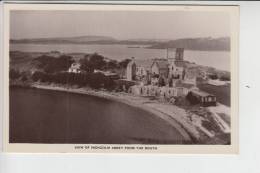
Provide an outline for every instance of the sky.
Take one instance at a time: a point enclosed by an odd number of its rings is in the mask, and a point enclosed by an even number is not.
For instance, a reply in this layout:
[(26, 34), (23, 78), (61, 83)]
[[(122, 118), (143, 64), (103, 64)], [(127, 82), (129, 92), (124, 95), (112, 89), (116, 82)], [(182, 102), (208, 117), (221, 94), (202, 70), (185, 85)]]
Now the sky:
[(223, 12), (212, 12), (162, 11), (134, 11), (136, 12), (130, 11), (12, 11), (10, 18), (10, 39), (33, 38), (66, 37), (93, 35), (104, 36), (109, 36), (118, 39), (169, 39), (205, 37), (224, 37), (230, 35), (229, 20), (227, 13)]

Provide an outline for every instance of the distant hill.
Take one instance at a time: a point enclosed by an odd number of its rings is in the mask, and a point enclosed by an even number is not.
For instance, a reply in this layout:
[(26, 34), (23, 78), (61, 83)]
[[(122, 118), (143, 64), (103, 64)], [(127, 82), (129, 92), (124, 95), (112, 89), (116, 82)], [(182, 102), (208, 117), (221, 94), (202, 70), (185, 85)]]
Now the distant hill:
[(147, 48), (157, 49), (176, 48), (181, 47), (179, 48), (184, 48), (190, 50), (218, 50), (229, 51), (230, 49), (230, 38), (226, 37), (218, 38), (212, 38), (208, 37), (210, 38), (187, 38), (174, 40), (162, 43), (155, 44)]
[(102, 36), (81, 36), (77, 37), (68, 37), (46, 38), (24, 39), (13, 40), (12, 38), (9, 43), (20, 43), (27, 44), (25, 43), (42, 44), (115, 44), (138, 45), (146, 45), (150, 46), (146, 48), (156, 49), (177, 48), (179, 47), (184, 48), (190, 50), (208, 50), (225, 51), (229, 51), (230, 49), (230, 38), (226, 37), (218, 38), (213, 38), (209, 37), (205, 38), (187, 38), (174, 40), (160, 39), (136, 39), (118, 40), (112, 37)]
[(163, 42), (167, 42), (171, 40), (172, 39), (147, 39), (143, 38), (145, 39), (140, 38), (138, 39), (129, 39), (126, 41), (140, 42), (157, 42), (158, 43)]
[(118, 40), (114, 38), (105, 36), (79, 36), (77, 37), (67, 37), (47, 38), (43, 38), (23, 39), (12, 39), (11, 38), (10, 43), (16, 44), (14, 43), (32, 44), (30, 43), (37, 44), (118, 44), (137, 45), (135, 44), (144, 45), (152, 45), (154, 44), (163, 42), (162, 40), (154, 39), (132, 39), (122, 40)]
[(10, 40), (11, 43), (28, 43), (51, 44), (64, 44), (68, 43), (73, 44), (83, 44), (87, 43), (102, 42), (114, 42), (116, 41), (114, 38), (105, 36), (79, 36), (77, 37), (65, 37), (47, 38), (42, 38), (26, 39)]

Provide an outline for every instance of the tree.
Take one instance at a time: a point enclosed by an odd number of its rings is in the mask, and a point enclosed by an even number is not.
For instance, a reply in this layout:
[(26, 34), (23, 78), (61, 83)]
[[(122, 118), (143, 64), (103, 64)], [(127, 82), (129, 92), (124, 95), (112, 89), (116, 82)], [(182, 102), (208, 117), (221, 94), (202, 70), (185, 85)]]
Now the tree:
[(104, 88), (110, 90), (111, 90), (115, 89), (116, 85), (114, 81), (115, 80), (110, 79), (112, 78), (106, 77), (105, 76), (104, 84)]
[(36, 61), (38, 65), (38, 69), (39, 68), (43, 69), (46, 73), (53, 73), (62, 71), (66, 71), (71, 65), (74, 61), (71, 56), (63, 55), (57, 58), (45, 55), (42, 55), (35, 59), (34, 61)]
[(48, 74), (44, 72), (36, 71), (32, 76), (32, 80), (34, 81), (49, 82), (50, 82), (52, 78), (51, 75), (52, 74)]
[(197, 97), (193, 96), (191, 92), (189, 92), (186, 97), (186, 98), (190, 103), (191, 104), (193, 105), (198, 104), (200, 103)]
[(41, 69), (43, 69), (50, 63), (54, 60), (54, 57), (49, 56), (45, 55), (42, 55), (38, 57), (33, 60), (33, 61), (37, 63), (37, 67)]
[(96, 53), (95, 53), (91, 55), (86, 55), (84, 58), (80, 60), (81, 68), (83, 70), (89, 72), (93, 72), (95, 68), (96, 69), (101, 70), (106, 66), (106, 60), (105, 62), (104, 57)]
[(88, 57), (86, 55), (84, 58), (80, 59), (79, 63), (80, 61), (80, 69), (87, 72), (92, 72), (95, 70), (90, 66)]
[(107, 64), (106, 68), (109, 69), (116, 69), (118, 66), (118, 64), (116, 60), (110, 60)]
[(74, 61), (71, 56), (63, 55), (62, 54), (59, 58), (55, 58), (55, 63), (56, 71), (67, 71), (67, 70), (71, 65)]
[(101, 73), (93, 73), (89, 75), (89, 86), (93, 88), (98, 89), (102, 87), (104, 80), (104, 75)]
[(32, 80), (36, 82), (36, 81), (40, 80), (43, 74), (42, 73), (42, 72), (37, 71), (35, 72), (34, 72), (32, 76)]
[(104, 69), (106, 65), (106, 60), (105, 62), (104, 57), (96, 53), (95, 53), (91, 55), (87, 55), (82, 59), (80, 61), (82, 71), (83, 70), (88, 72), (92, 72), (96, 69), (100, 70)]
[(165, 82), (164, 78), (160, 76), (158, 80), (159, 86), (165, 86)]

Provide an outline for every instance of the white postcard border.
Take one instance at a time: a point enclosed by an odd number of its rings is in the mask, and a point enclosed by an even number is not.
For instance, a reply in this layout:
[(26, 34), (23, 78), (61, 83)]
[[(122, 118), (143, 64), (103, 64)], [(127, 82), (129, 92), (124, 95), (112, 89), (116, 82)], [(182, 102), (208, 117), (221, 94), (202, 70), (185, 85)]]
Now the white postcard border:
[[(75, 5), (69, 4), (50, 4), (52, 5), (44, 4), (5, 4), (4, 7), (4, 101), (4, 134), (3, 147), (5, 152), (23, 152), (38, 153), (53, 152), (80, 153), (84, 152), (93, 153), (167, 153), (190, 154), (239, 154), (239, 149), (238, 144), (239, 140), (238, 135), (238, 88), (239, 84), (238, 77), (238, 69), (239, 27), (239, 6), (206, 6), (178, 5), (177, 6), (171, 5), (166, 5), (162, 6), (158, 5), (148, 5), (150, 6), (142, 5), (95, 5), (79, 4)], [(125, 9), (133, 11), (154, 11), (152, 10), (161, 11), (174, 10), (197, 11), (224, 11), (230, 13), (231, 43), (231, 118), (231, 145), (128, 145), (130, 144), (122, 145), (100, 144), (19, 144), (9, 143), (9, 92), (9, 31), (10, 10), (127, 10)], [(123, 147), (120, 149), (112, 149), (112, 147)], [(146, 149), (137, 149), (140, 147), (149, 147)], [(136, 149), (131, 149), (133, 147)]]

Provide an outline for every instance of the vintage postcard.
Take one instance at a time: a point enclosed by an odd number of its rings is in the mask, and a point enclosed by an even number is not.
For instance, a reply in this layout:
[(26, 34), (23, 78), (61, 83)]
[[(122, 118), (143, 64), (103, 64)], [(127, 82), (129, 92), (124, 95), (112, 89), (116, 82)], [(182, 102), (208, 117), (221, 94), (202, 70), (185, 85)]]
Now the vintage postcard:
[(4, 130), (4, 152), (45, 152), (134, 153), (193, 153), (220, 154), (227, 153), (234, 154), (238, 153), (238, 68), (239, 6), (145, 5), (125, 5), (55, 4), (4, 4), (4, 41), (5, 83)]

